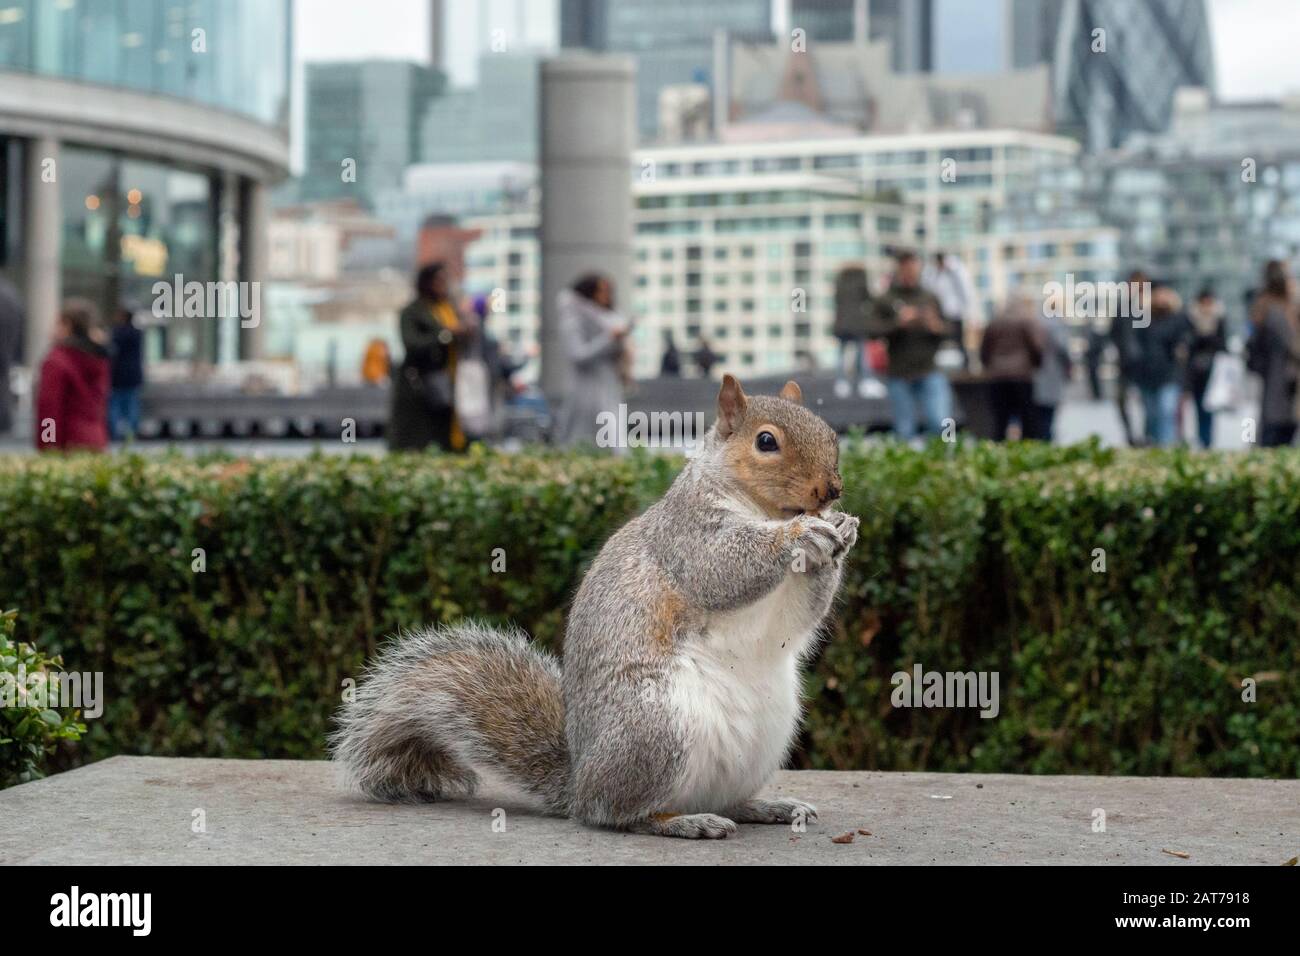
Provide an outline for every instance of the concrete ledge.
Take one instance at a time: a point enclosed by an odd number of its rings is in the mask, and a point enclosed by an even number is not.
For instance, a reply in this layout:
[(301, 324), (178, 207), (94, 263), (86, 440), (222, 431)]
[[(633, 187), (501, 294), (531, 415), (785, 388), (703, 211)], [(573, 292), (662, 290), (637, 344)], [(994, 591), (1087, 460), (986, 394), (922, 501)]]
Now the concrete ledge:
[[(415, 806), (377, 806), (338, 792), (328, 763), (120, 757), (0, 792), (0, 864), (370, 864), (482, 863), (617, 864), (643, 863), (754, 864), (1281, 864), (1300, 850), (1300, 781), (852, 772), (783, 772), (771, 790), (815, 802), (822, 820), (796, 835), (786, 826), (742, 826), (738, 835), (724, 841), (699, 843), (600, 831), (532, 813), (516, 801), (494, 799), (491, 790), (472, 801)], [(830, 837), (861, 828), (872, 832), (849, 845), (833, 843)], [(1093, 833), (1093, 813), (1098, 807), (1106, 812), (1106, 832)], [(505, 809), (505, 832), (493, 832), (494, 809)], [(197, 809), (205, 816), (206, 833), (192, 832)], [(1187, 860), (1168, 854), (1164, 849), (1190, 854)]]

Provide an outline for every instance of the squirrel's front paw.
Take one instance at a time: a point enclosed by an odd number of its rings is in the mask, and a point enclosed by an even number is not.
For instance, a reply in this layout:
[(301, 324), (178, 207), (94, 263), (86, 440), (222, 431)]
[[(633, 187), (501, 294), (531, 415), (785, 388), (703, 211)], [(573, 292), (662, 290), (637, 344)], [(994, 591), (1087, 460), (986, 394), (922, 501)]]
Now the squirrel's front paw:
[(806, 516), (794, 520), (799, 521), (799, 529), (792, 551), (792, 569), (796, 571), (813, 570), (830, 565), (843, 548), (839, 531), (829, 520), (813, 516)]
[(835, 556), (840, 557), (850, 549), (857, 542), (859, 523), (859, 518), (845, 512), (832, 512), (828, 517), (829, 522), (835, 526), (839, 540), (840, 546)]

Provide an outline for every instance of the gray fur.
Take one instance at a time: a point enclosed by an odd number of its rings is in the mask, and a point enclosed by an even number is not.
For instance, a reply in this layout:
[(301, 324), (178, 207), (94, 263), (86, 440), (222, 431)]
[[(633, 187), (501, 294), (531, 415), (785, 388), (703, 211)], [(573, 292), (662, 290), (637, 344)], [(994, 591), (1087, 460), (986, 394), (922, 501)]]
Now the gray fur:
[(556, 813), (567, 813), (567, 769), (558, 661), (534, 648), (520, 630), (497, 631), (474, 623), (454, 627), (432, 628), (399, 637), (384, 648), (357, 689), (355, 701), (342, 708), (330, 746), (347, 785), (383, 802), (410, 802), (473, 795), (478, 783), (476, 768), (500, 772)]

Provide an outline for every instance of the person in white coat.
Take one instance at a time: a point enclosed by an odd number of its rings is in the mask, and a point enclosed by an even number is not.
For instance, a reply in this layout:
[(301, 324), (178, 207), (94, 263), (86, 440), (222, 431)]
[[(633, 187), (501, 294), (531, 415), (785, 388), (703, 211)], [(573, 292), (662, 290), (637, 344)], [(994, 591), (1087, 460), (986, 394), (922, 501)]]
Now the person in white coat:
[[(585, 443), (607, 443), (609, 429), (601, 430), (601, 413), (612, 413), (617, 421), (619, 404), (624, 401), (624, 384), (627, 373), (626, 352), (631, 323), (615, 310), (615, 290), (612, 282), (607, 276), (592, 274), (579, 279), (572, 287), (559, 292), (558, 301), (561, 339), (572, 370), (569, 391), (557, 420), (556, 440), (558, 444), (569, 446)], [(621, 446), (621, 436), (616, 436), (615, 446)]]
[(978, 298), (973, 282), (965, 265), (959, 257), (939, 252), (926, 264), (922, 276), (922, 286), (938, 299), (942, 318), (952, 331), (952, 340), (960, 355), (963, 368), (968, 364), (964, 334), (966, 323), (977, 310)]

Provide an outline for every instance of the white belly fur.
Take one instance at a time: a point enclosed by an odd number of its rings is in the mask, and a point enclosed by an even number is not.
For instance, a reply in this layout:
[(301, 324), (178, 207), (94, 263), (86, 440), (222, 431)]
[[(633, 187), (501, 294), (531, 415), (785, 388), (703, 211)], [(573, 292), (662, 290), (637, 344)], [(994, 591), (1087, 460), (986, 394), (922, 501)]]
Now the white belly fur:
[(798, 574), (791, 574), (776, 590), (752, 606), (715, 616), (708, 624), (706, 634), (682, 647), (669, 681), (669, 698), (682, 728), (685, 747), (672, 812), (720, 812), (755, 795), (785, 760), (801, 715), (799, 656), (813, 639), (816, 622), (808, 622), (803, 590), (805, 586)]

